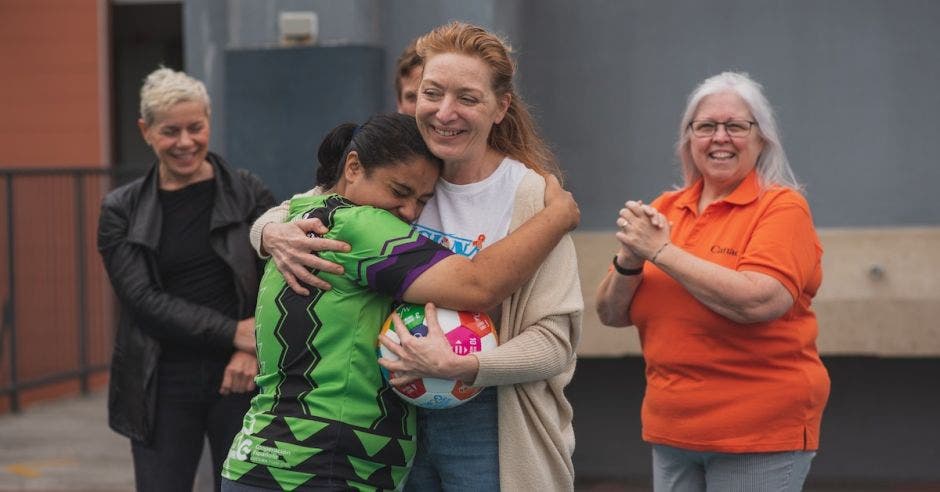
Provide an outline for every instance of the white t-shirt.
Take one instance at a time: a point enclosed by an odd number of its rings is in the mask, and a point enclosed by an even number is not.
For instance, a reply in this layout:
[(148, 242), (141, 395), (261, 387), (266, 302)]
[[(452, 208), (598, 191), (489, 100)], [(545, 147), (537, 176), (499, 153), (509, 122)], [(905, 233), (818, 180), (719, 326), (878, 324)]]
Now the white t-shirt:
[(506, 236), (509, 228), (516, 191), (527, 170), (524, 164), (507, 157), (490, 176), (481, 181), (464, 185), (453, 184), (439, 178), (435, 188), (435, 194), (424, 208), (415, 226), (420, 233), (461, 255), (472, 257), (484, 247)]

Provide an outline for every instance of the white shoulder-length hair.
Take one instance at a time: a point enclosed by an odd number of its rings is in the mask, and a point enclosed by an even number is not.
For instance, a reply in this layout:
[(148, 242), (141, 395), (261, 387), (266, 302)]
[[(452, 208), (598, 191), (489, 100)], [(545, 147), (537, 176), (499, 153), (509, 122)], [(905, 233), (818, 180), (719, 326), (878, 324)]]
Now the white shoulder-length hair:
[(791, 168), (782, 145), (773, 109), (765, 96), (761, 85), (742, 72), (724, 72), (706, 79), (693, 90), (689, 97), (679, 126), (678, 139), (676, 143), (676, 153), (682, 169), (685, 187), (689, 186), (702, 176), (692, 160), (690, 148), (691, 133), (689, 126), (702, 100), (709, 95), (730, 92), (736, 94), (745, 102), (757, 124), (757, 129), (764, 142), (764, 147), (755, 164), (761, 188), (776, 186), (782, 186), (802, 191), (802, 186), (798, 182)]

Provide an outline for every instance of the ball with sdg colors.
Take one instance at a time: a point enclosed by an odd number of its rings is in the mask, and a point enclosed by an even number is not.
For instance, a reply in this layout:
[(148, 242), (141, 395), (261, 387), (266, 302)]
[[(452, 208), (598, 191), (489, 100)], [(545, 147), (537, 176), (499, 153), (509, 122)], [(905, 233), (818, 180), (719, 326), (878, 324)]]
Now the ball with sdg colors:
[[(457, 355), (463, 356), (492, 349), (497, 346), (496, 326), (487, 314), (438, 308), (437, 312), (438, 320), (444, 335)], [(452, 408), (468, 401), (478, 394), (482, 389), (468, 386), (459, 381), (436, 378), (424, 378), (399, 386), (393, 386), (394, 391), (403, 399), (422, 408), (436, 409)], [(416, 337), (427, 336), (429, 327), (425, 321), (425, 308), (421, 305), (403, 303), (397, 307), (396, 311), (411, 334)], [(384, 323), (380, 332), (395, 342), (400, 342), (390, 315)], [(389, 360), (398, 360), (397, 356), (378, 342), (378, 355)], [(387, 381), (395, 375), (382, 367), (382, 372)]]

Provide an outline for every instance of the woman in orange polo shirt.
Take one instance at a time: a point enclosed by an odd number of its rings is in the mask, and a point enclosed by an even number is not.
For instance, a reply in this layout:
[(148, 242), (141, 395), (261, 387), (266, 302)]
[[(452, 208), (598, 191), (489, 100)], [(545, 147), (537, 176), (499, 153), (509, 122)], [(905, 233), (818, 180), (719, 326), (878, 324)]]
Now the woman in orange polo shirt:
[(806, 200), (801, 193), (781, 145), (773, 112), (760, 86), (745, 74), (726, 72), (705, 80), (691, 94), (681, 122), (677, 150), (685, 179), (684, 188), (661, 194), (651, 205), (629, 200), (617, 219), (620, 248), (598, 290), (598, 313), (604, 325), (637, 326), (646, 364), (647, 387), (642, 408), (643, 439), (653, 444), (654, 490), (801, 490), (818, 445), (821, 417), (829, 394), (829, 378), (816, 350), (817, 320), (809, 305), (821, 283), (821, 249)]

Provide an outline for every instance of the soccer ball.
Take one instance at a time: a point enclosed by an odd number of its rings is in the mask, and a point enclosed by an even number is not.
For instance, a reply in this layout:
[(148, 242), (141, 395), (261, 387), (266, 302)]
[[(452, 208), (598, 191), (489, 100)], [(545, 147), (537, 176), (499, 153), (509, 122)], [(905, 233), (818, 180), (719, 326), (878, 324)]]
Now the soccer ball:
[[(462, 356), (491, 349), (497, 346), (496, 326), (487, 314), (438, 308), (437, 313), (439, 323), (454, 352)], [(460, 381), (431, 378), (425, 378), (400, 386), (393, 386), (394, 391), (403, 399), (422, 408), (436, 409), (452, 408), (468, 401), (478, 394), (482, 389), (468, 386)], [(412, 335), (422, 337), (428, 334), (424, 306), (403, 303), (395, 309)], [(390, 315), (384, 323), (380, 332), (395, 342), (400, 342)], [(397, 356), (379, 343), (378, 348), (379, 356), (391, 360), (398, 360)], [(383, 367), (382, 372), (386, 380), (395, 376)]]

